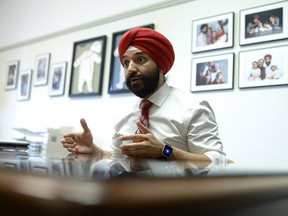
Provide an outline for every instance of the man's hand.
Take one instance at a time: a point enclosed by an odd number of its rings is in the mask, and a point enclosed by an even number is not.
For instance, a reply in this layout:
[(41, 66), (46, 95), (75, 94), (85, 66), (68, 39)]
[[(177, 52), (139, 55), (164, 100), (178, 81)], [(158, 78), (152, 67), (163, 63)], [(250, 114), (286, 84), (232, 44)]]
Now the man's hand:
[(66, 148), (69, 152), (80, 153), (84, 153), (88, 154), (95, 153), (96, 147), (93, 143), (93, 137), (91, 132), (84, 118), (80, 118), (80, 123), (83, 129), (83, 132), (77, 133), (70, 133), (64, 134), (62, 141), (61, 139), (61, 144), (62, 142), (64, 148)]
[(137, 126), (141, 132), (143, 134), (124, 135), (120, 137), (120, 141), (132, 141), (129, 143), (125, 144), (121, 144), (120, 147), (120, 151), (124, 154), (128, 156), (136, 157), (149, 158), (158, 158), (161, 156), (161, 152), (164, 144), (158, 140), (157, 139), (150, 130), (138, 121), (137, 122)]

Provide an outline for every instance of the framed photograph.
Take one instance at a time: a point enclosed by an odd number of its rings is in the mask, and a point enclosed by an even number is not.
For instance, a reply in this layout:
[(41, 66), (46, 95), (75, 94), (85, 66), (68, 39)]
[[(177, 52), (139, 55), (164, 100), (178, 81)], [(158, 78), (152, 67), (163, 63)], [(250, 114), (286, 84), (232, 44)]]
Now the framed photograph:
[(259, 7), (243, 10), (240, 11), (240, 45), (245, 45), (264, 42), (277, 40), (284, 39), (288, 37), (288, 1), (281, 2), (267, 5)]
[[(108, 93), (112, 94), (119, 93), (130, 92), (127, 87), (125, 78), (124, 69), (120, 62), (118, 54), (118, 44), (119, 40), (124, 33), (130, 29), (127, 29), (122, 31), (113, 33), (112, 38), (112, 45), (111, 56), (110, 71), (109, 82)], [(154, 24), (151, 24), (142, 26), (143, 27), (151, 28), (154, 29)]]
[(93, 96), (102, 94), (102, 90), (104, 67), (105, 60), (106, 42), (107, 36), (101, 36), (99, 37), (93, 38), (81, 41), (75, 42), (74, 43), (72, 62), (71, 71), (71, 75), (69, 91), (69, 97), (78, 96)]
[(192, 53), (202, 52), (205, 51), (233, 47), (234, 33), (233, 35), (234, 29), (234, 12), (229, 12), (231, 13), (224, 14), (203, 19), (196, 20), (192, 22)]
[(37, 56), (36, 59), (35, 67), (34, 80), (34, 84), (35, 86), (46, 85), (48, 81), (49, 64), (50, 62), (50, 54), (48, 53), (46, 54), (42, 54)]
[(24, 70), (19, 72), (18, 83), (17, 96), (17, 100), (21, 101), (22, 100), (29, 100), (31, 91), (31, 82), (32, 70)]
[(6, 90), (16, 89), (17, 85), (18, 72), (19, 68), (19, 61), (15, 60), (15, 61), (8, 62), (7, 66), (6, 77), (6, 84), (5, 86)]
[(64, 94), (65, 83), (66, 75), (66, 71), (67, 63), (65, 62), (59, 62), (61, 63), (56, 63), (51, 66), (51, 70), (49, 84), (49, 95), (52, 96), (60, 96)]
[(199, 58), (192, 59), (191, 85), (191, 92), (207, 91), (216, 90), (233, 89), (234, 64), (234, 53), (224, 54), (215, 56), (211, 56)]
[(254, 50), (250, 51), (244, 51), (239, 53), (239, 88), (260, 87), (266, 86), (287, 85), (288, 83), (288, 70), (287, 72), (288, 64), (287, 60), (288, 58), (288, 46), (275, 47), (263, 49)]

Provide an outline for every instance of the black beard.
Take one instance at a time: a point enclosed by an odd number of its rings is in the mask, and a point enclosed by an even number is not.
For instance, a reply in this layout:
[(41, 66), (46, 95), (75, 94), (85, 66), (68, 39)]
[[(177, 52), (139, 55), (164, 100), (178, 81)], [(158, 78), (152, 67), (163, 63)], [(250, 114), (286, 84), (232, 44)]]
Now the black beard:
[[(140, 74), (133, 74), (133, 73), (128, 76), (126, 80), (126, 85), (130, 91), (134, 93), (137, 96), (141, 98), (143, 98), (154, 91), (157, 87), (159, 81), (160, 75), (160, 71), (159, 67), (156, 67), (155, 69), (146, 75)], [(142, 87), (138, 85), (133, 85), (132, 87), (130, 80), (135, 77), (143, 80), (143, 83), (144, 87)]]

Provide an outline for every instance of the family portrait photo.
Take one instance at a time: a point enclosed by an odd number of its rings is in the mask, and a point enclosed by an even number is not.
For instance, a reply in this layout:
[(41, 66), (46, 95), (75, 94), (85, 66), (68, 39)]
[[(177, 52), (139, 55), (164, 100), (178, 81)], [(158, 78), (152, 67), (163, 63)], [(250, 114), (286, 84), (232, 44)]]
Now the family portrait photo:
[(240, 11), (240, 45), (243, 45), (262, 42), (282, 39), (287, 38), (288, 34), (287, 28), (288, 20), (288, 2), (281, 2), (283, 3), (278, 3), (250, 9)]
[(16, 89), (17, 85), (18, 71), (19, 65), (19, 61), (12, 61), (7, 64), (6, 78), (6, 87), (5, 85), (6, 90)]
[(51, 66), (51, 72), (49, 84), (49, 95), (52, 96), (59, 96), (64, 94), (65, 82), (66, 75), (66, 71), (67, 63), (65, 62), (59, 62), (61, 63), (56, 63)]
[(192, 52), (194, 53), (199, 52), (216, 49), (231, 47), (233, 46), (233, 39), (234, 17), (234, 13), (230, 12), (232, 13), (225, 14), (204, 19), (196, 20), (192, 22)]
[(241, 52), (239, 54), (239, 88), (256, 87), (263, 86), (282, 85), (288, 83), (288, 76), (287, 72), (288, 64), (287, 62), (288, 54), (287, 46), (283, 47), (277, 47)]
[(38, 55), (36, 58), (35, 67), (35, 71), (34, 76), (35, 74), (34, 80), (34, 84), (35, 86), (46, 85), (48, 81), (49, 66), (50, 62), (50, 55), (49, 53), (45, 53), (45, 54)]
[(29, 100), (30, 97), (31, 83), (32, 70), (24, 70), (19, 72), (18, 86), (17, 93), (17, 100), (21, 101), (24, 100)]
[(234, 57), (234, 53), (227, 54), (202, 58), (198, 58), (192, 59), (191, 87), (191, 92), (202, 91), (214, 90), (227, 89), (233, 89)]
[(120, 62), (118, 54), (118, 43), (121, 37), (126, 31), (120, 31), (122, 32), (117, 32), (113, 33), (113, 43), (112, 48), (111, 55), (110, 72), (109, 85), (108, 93), (118, 93), (129, 92), (129, 91), (125, 83), (126, 83), (124, 71), (124, 69)]

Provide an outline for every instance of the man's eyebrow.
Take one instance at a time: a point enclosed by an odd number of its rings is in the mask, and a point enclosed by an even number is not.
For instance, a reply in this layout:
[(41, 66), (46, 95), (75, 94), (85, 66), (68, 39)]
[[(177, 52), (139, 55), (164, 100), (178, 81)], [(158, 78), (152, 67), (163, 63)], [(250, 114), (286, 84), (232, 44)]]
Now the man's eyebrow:
[(139, 51), (134, 54), (136, 55), (142, 55), (146, 54), (142, 51)]
[[(133, 55), (142, 56), (140, 55), (144, 55), (146, 54), (142, 51), (138, 51), (133, 54)], [(123, 59), (128, 56), (126, 55), (128, 54), (124, 54), (122, 58)]]

